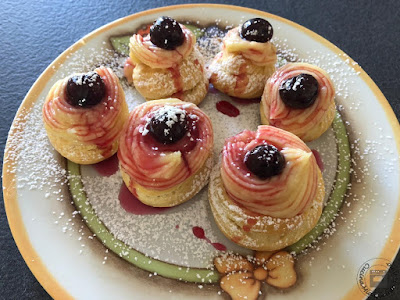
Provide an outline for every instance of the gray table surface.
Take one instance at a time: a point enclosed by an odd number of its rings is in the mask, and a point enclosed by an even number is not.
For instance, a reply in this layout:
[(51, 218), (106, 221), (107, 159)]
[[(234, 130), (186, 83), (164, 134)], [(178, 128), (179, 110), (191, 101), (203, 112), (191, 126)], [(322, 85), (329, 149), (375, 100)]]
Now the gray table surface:
[[(17, 1), (1, 0), (0, 5), (0, 58), (2, 73), (0, 81), (0, 137), (2, 158), (8, 131), (14, 116), (26, 93), (44, 69), (62, 52), (80, 38), (95, 29), (118, 18), (144, 10), (173, 4), (192, 3), (197, 1), (171, 1), (147, 0), (142, 2), (134, 0), (109, 1), (105, 0), (74, 1), (56, 0)], [(400, 0), (374, 1), (298, 1), (280, 0), (214, 1), (209, 3), (220, 3), (244, 6), (261, 10), (289, 19), (310, 29), (324, 37), (340, 48), (361, 65), (375, 82), (387, 98), (398, 118), (400, 117), (399, 79), (400, 31)], [(0, 206), (0, 299), (51, 299), (27, 267), (15, 244), (8, 226), (2, 200)], [(396, 291), (389, 296), (370, 297), (381, 299), (400, 299), (400, 282), (396, 282)], [(398, 255), (387, 277), (400, 271), (400, 259)]]

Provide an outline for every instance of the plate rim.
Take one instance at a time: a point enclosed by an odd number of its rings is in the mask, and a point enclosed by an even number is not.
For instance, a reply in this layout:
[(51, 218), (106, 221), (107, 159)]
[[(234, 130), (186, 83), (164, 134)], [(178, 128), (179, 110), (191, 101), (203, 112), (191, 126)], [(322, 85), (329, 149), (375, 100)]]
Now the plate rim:
[[(26, 117), (37, 100), (37, 96), (42, 92), (47, 82), (58, 70), (58, 66), (65, 62), (69, 55), (74, 53), (86, 44), (86, 42), (119, 25), (154, 13), (178, 9), (192, 8), (216, 8), (239, 11), (261, 15), (287, 24), (301, 31), (331, 50), (342, 59), (349, 59), (349, 66), (359, 73), (360, 78), (368, 85), (384, 111), (388, 122), (393, 131), (398, 153), (400, 157), (400, 124), (389, 103), (374, 81), (368, 75), (354, 60), (338, 47), (320, 35), (301, 25), (282, 17), (261, 10), (232, 5), (220, 4), (198, 3), (194, 4), (180, 4), (155, 8), (135, 13), (118, 19), (102, 26), (89, 33), (70, 46), (48, 65), (29, 90), (17, 111), (11, 126), (4, 151), (3, 166), (3, 195), (6, 215), (13, 238), (25, 262), (35, 277), (50, 296), (56, 299), (74, 299), (71, 295), (46, 267), (33, 247), (23, 222), (17, 199), (16, 178), (15, 173), (7, 172), (15, 161), (6, 159), (9, 152), (13, 150), (10, 144), (10, 140), (23, 129), (14, 126), (18, 117)], [(400, 197), (391, 230), (386, 242), (381, 251), (379, 257), (389, 258), (393, 261), (400, 247), (400, 231), (395, 230), (400, 226)], [(342, 299), (354, 299), (364, 297), (360, 292), (356, 283)]]

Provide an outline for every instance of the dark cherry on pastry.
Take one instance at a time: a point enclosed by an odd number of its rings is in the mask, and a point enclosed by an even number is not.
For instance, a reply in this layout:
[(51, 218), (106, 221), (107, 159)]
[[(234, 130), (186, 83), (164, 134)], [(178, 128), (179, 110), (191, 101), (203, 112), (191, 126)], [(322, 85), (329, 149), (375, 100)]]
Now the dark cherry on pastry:
[(303, 109), (311, 106), (315, 101), (317, 97), (319, 85), (317, 80), (311, 75), (303, 73), (288, 79), (282, 83), (279, 89), (279, 93), (282, 100), (286, 105), (292, 108), (299, 109)]
[(288, 63), (280, 68), (267, 80), (262, 97), (260, 108), (261, 118), (261, 123), (274, 126), (290, 132), (296, 135), (306, 142), (313, 141), (322, 135), (331, 125), (336, 114), (335, 97), (335, 89), (332, 81), (326, 71), (314, 65), (307, 63), (300, 62), (296, 63)]
[(185, 37), (183, 33), (182, 29), (177, 21), (169, 17), (163, 16), (157, 19), (150, 29), (150, 39), (152, 43), (160, 48), (168, 50), (174, 50), (179, 46), (183, 44)]
[(152, 136), (158, 141), (164, 144), (169, 144), (174, 143), (182, 139), (188, 130), (188, 121), (186, 115), (183, 110), (177, 109), (175, 110), (171, 109), (170, 111), (159, 114), (154, 115), (149, 123), (149, 127), (148, 129)]
[(190, 29), (169, 17), (164, 16), (157, 19), (150, 28), (150, 33), (145, 36), (138, 34), (134, 34), (129, 41), (129, 51), (130, 61), (134, 64), (134, 68), (128, 66), (125, 74), (130, 82), (134, 85), (136, 90), (147, 100), (153, 100), (173, 97), (178, 98), (184, 101), (199, 104), (206, 96), (209, 84), (202, 55), (196, 46), (196, 37)]
[(175, 98), (170, 98), (145, 102), (133, 110), (122, 134), (118, 152), (118, 156), (122, 178), (131, 192), (139, 200), (145, 204), (155, 207), (171, 207), (189, 200), (207, 184), (212, 162), (213, 134), (211, 120), (196, 105), (186, 103)]
[(78, 75), (72, 76), (68, 81), (66, 89), (67, 93), (67, 102), (73, 106), (78, 107), (91, 107), (99, 103), (102, 99), (105, 94), (105, 85), (101, 77), (98, 73), (94, 72), (89, 72), (89, 73)]
[(267, 20), (260, 18), (255, 18), (245, 21), (240, 29), (240, 37), (249, 41), (253, 41), (261, 43), (265, 43), (271, 40), (273, 35), (273, 29), (271, 24)]
[(101, 66), (87, 73), (72, 74), (56, 82), (50, 90), (43, 105), (43, 121), (50, 142), (60, 154), (69, 160), (77, 164), (92, 164), (100, 162), (112, 156), (117, 150), (122, 129), (128, 118), (129, 112), (124, 92), (117, 76), (110, 68)]
[(266, 179), (273, 176), (280, 174), (283, 170), (285, 166), (285, 158), (281, 153), (275, 146), (267, 144), (259, 145), (254, 148), (246, 153), (244, 160), (246, 167), (254, 174), (261, 179)]

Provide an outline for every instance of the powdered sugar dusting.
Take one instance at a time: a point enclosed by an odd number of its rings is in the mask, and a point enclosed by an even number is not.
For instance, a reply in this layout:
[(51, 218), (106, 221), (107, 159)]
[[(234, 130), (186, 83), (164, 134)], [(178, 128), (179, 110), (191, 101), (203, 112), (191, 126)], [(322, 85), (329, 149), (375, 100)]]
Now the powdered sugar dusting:
[[(82, 178), (87, 196), (91, 204), (102, 221), (115, 236), (137, 250), (153, 258), (182, 266), (201, 267), (211, 268), (213, 259), (219, 252), (210, 244), (193, 236), (192, 228), (196, 226), (202, 227), (210, 240), (224, 244), (228, 244), (236, 250), (241, 251), (239, 247), (235, 246), (220, 234), (213, 221), (209, 207), (206, 188), (204, 189), (190, 201), (173, 208), (162, 214), (152, 215), (134, 215), (127, 212), (120, 205), (118, 195), (122, 182), (121, 175), (117, 173), (109, 177), (96, 176), (91, 167), (83, 167), (82, 172)], [(210, 169), (212, 161), (208, 162)]]
[[(278, 48), (278, 66), (294, 61), (303, 61), (315, 64), (326, 70), (332, 79), (336, 88), (336, 103), (346, 122), (347, 128), (351, 135), (353, 178), (344, 207), (339, 213), (336, 220), (319, 240), (324, 240), (313, 247), (317, 251), (326, 247), (326, 238), (336, 232), (338, 225), (343, 226), (343, 231), (354, 238), (349, 243), (361, 242), (363, 236), (368, 236), (368, 232), (361, 230), (371, 214), (370, 210), (378, 207), (383, 208), (383, 214), (375, 217), (374, 222), (378, 222), (391, 217), (392, 213), (384, 196), (377, 192), (384, 183), (387, 188), (387, 193), (396, 192), (396, 186), (386, 184), (386, 180), (397, 172), (399, 163), (394, 148), (385, 145), (393, 143), (393, 137), (387, 134), (388, 128), (371, 119), (371, 126), (377, 137), (374, 141), (366, 137), (365, 128), (352, 117), (352, 113), (360, 113), (366, 100), (356, 97), (360, 91), (355, 87), (359, 75), (351, 66), (353, 62), (343, 54), (327, 54), (323, 51), (300, 52), (287, 40), (275, 35), (272, 41)], [(129, 245), (151, 257), (183, 266), (204, 267), (212, 267), (212, 258), (220, 253), (206, 242), (195, 237), (192, 231), (193, 226), (201, 226), (210, 240), (224, 244), (229, 250), (246, 254), (250, 253), (224, 238), (216, 226), (209, 208), (206, 189), (202, 190), (198, 195), (188, 202), (170, 210), (165, 214), (150, 216), (138, 216), (126, 213), (118, 203), (118, 194), (122, 181), (118, 173), (109, 177), (98, 176), (91, 166), (82, 167), (82, 178), (88, 198), (101, 220), (113, 234)], [(63, 192), (66, 182), (66, 172), (63, 160), (54, 151), (48, 141), (41, 118), (41, 110), (45, 95), (41, 95), (30, 112), (22, 110), (10, 131), (11, 135), (4, 162), (8, 167), (4, 172), (17, 174), (16, 190), (33, 190), (42, 192), (44, 199), (63, 201), (67, 198)], [(145, 101), (123, 78), (123, 67), (126, 57), (119, 56), (112, 50), (107, 48), (104, 41), (104, 47), (89, 48), (84, 51), (80, 50), (69, 56), (63, 65), (52, 67), (58, 72), (50, 80), (44, 91), (45, 94), (54, 82), (73, 73), (88, 72), (101, 64), (112, 68), (120, 78), (130, 110)], [(219, 99), (233, 103), (229, 97), (220, 93), (213, 94), (209, 93), (200, 106), (211, 118), (215, 133), (214, 158), (218, 157), (226, 138), (238, 133), (244, 129), (255, 130), (260, 123), (258, 102), (246, 105), (234, 103), (240, 110), (240, 115), (235, 120), (216, 111), (215, 104)], [(336, 172), (336, 142), (331, 129), (318, 140), (309, 144), (310, 148), (318, 150), (326, 167), (323, 174), (327, 192), (330, 192)], [(74, 207), (70, 211), (54, 210), (52, 214), (52, 222), (59, 225), (60, 232), (71, 235), (73, 231), (78, 232), (79, 242), (84, 234), (83, 228), (76, 228), (74, 220), (78, 213)], [(218, 36), (203, 38), (198, 41), (200, 51), (205, 57), (207, 66), (219, 50), (222, 39)], [(82, 253), (86, 247), (83, 241), (77, 252)], [(378, 175), (377, 168), (385, 171), (385, 176)], [(279, 32), (279, 27), (274, 27), (275, 32)], [(389, 232), (389, 228), (384, 228), (383, 232)], [(308, 261), (312, 264), (313, 258)]]
[[(60, 162), (60, 158), (52, 148), (48, 140), (47, 135), (42, 122), (41, 113), (41, 105), (44, 101), (39, 101), (27, 115), (24, 109), (14, 121), (12, 128), (9, 130), (14, 139), (8, 141), (8, 150), (4, 158), (4, 164), (8, 164), (11, 166), (4, 172), (18, 174), (17, 181), (17, 188), (33, 190), (45, 190), (51, 187), (58, 187), (66, 184), (66, 171)], [(60, 189), (59, 196), (59, 200), (63, 201), (63, 196)], [(24, 175), (19, 174), (24, 173)]]

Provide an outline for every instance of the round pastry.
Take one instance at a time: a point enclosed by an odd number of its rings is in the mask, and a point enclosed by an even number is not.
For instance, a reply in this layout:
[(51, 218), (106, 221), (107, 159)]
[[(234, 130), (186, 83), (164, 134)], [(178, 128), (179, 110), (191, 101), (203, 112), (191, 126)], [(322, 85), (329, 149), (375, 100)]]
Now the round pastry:
[(91, 164), (99, 162), (108, 158), (117, 152), (119, 139), (123, 126), (129, 115), (128, 107), (125, 100), (125, 95), (118, 78), (110, 68), (100, 67), (91, 72), (84, 74), (75, 74), (58, 81), (53, 86), (48, 94), (43, 107), (43, 121), (50, 141), (53, 146), (61, 155), (78, 164)]
[(150, 29), (150, 34), (144, 37), (138, 34), (133, 35), (130, 40), (130, 62), (134, 67), (132, 71), (132, 81), (135, 87), (142, 96), (149, 100), (159, 99), (171, 97), (178, 98), (184, 101), (199, 104), (204, 98), (207, 93), (209, 84), (208, 79), (204, 70), (204, 60), (200, 52), (196, 47), (196, 38), (192, 32), (183, 25), (168, 17), (160, 17)]
[(118, 155), (122, 177), (129, 190), (142, 202), (153, 207), (168, 207), (177, 205), (190, 199), (207, 184), (212, 164), (213, 130), (210, 118), (194, 104), (181, 101), (178, 99), (171, 98), (147, 102), (135, 108), (131, 113), (129, 119), (122, 133)]
[(211, 83), (220, 91), (234, 97), (243, 98), (256, 98), (261, 96), (267, 80), (275, 70), (275, 64), (277, 59), (275, 46), (270, 41), (273, 34), (273, 30), (271, 24), (265, 20), (260, 18), (256, 18), (247, 21), (242, 25), (231, 30), (227, 33), (223, 40), (222, 51), (218, 53), (208, 68)]
[(260, 111), (262, 124), (275, 126), (290, 132), (296, 135), (306, 142), (316, 139), (322, 135), (330, 126), (335, 116), (335, 105), (334, 101), (335, 91), (333, 84), (327, 73), (319, 67), (306, 63), (289, 63), (276, 71), (268, 80), (265, 87), (261, 102)]
[(296, 136), (283, 130), (271, 126), (261, 125), (256, 132), (246, 130), (241, 133), (226, 140), (220, 162), (212, 171), (209, 187), (209, 199), (216, 223), (222, 232), (230, 239), (241, 246), (258, 251), (274, 251), (295, 243), (311, 230), (317, 223), (321, 215), (325, 190), (321, 172), (314, 156), (308, 147)]

